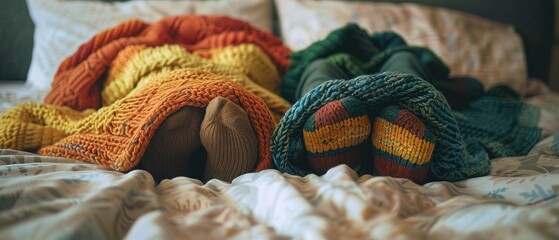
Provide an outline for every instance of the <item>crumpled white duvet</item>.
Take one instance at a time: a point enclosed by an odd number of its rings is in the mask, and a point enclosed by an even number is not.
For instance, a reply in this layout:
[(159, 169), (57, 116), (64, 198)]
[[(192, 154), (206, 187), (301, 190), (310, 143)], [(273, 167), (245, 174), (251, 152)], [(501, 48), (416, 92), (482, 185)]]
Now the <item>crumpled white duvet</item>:
[(487, 176), (456, 182), (436, 182), (420, 185), (404, 179), (366, 176), (359, 177), (345, 164), (332, 169), (322, 176), (311, 175), (304, 177), (293, 176), (272, 170), (242, 175), (230, 183), (212, 180), (204, 184), (197, 180), (181, 177), (155, 183), (148, 172), (139, 170), (123, 173), (106, 170), (99, 166), (70, 159), (47, 157), (11, 150), (0, 150), (0, 239), (559, 239), (559, 107), (559, 94), (530, 99), (526, 101), (542, 107), (541, 126), (545, 138), (537, 144), (527, 156), (493, 159), (491, 173)]
[(266, 239), (513, 239), (553, 239), (559, 237), (559, 133), (544, 139), (528, 156), (493, 159), (491, 175), (453, 183), (437, 182), (419, 185), (405, 179), (365, 176), (359, 177), (345, 164), (332, 169), (322, 176), (310, 175), (302, 178), (270, 170), (242, 175), (231, 183), (215, 180), (203, 184), (198, 180), (181, 177), (163, 181), (156, 185), (150, 174), (142, 170), (135, 170), (125, 174), (106, 170), (99, 166), (69, 159), (46, 157), (10, 150), (0, 150), (0, 239)]

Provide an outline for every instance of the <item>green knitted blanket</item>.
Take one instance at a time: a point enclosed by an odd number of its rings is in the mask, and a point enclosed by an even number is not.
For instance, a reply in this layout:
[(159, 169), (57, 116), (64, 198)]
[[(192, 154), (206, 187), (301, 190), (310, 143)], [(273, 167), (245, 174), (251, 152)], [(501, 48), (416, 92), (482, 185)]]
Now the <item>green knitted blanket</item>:
[(396, 52), (407, 51), (416, 55), (419, 59), (427, 68), (433, 78), (443, 80), (448, 78), (449, 70), (447, 66), (430, 50), (426, 48), (409, 46), (405, 42), (400, 36), (392, 32), (378, 32), (370, 35), (356, 24), (350, 23), (344, 27), (334, 30), (323, 40), (314, 43), (306, 49), (294, 53), (290, 56), (291, 62), (290, 67), (282, 79), (281, 86), (281, 93), (284, 98), (291, 102), (295, 101), (295, 92), (303, 72), (309, 64), (318, 59), (324, 58), (340, 67), (348, 75), (353, 77), (376, 72), (383, 64), (387, 60)]
[(492, 97), (481, 97), (463, 112), (452, 112), (443, 95), (431, 84), (410, 74), (392, 73), (381, 73), (373, 75), (363, 75), (350, 80), (332, 80), (322, 84), (310, 91), (293, 105), (287, 112), (273, 133), (271, 149), (273, 162), (280, 171), (303, 176), (311, 172), (306, 168), (303, 135), (303, 125), (308, 117), (329, 102), (352, 96), (362, 101), (370, 111), (377, 111), (384, 106), (392, 104), (399, 105), (417, 115), (436, 136), (435, 147), (430, 166), (433, 180), (457, 181), (469, 178), (487, 175), (490, 169), (490, 159), (496, 157), (526, 155), (541, 137), (541, 131), (537, 126), (539, 119), (539, 108), (514, 100)]

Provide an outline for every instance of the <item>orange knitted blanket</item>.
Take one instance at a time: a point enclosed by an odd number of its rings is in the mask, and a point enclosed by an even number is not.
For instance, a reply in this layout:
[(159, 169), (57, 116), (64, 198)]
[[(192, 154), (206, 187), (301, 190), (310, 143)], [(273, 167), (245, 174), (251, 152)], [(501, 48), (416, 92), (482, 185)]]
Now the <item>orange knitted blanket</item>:
[(92, 162), (120, 171), (128, 171), (137, 165), (157, 128), (171, 114), (185, 106), (198, 107), (206, 107), (211, 100), (219, 96), (226, 98), (244, 108), (247, 113), (258, 140), (259, 158), (255, 171), (272, 168), (270, 149), (271, 136), (274, 126), (271, 114), (263, 101), (240, 86), (219, 75), (196, 69), (179, 69), (168, 74), (157, 81), (147, 84), (133, 94), (121, 99), (108, 107), (104, 107), (75, 124), (82, 127), (81, 132), (72, 134), (50, 146), (44, 147), (39, 150), (39, 154), (50, 156), (60, 156)]
[[(217, 97), (224, 97), (245, 109), (258, 142), (258, 162), (253, 170), (258, 171), (272, 167), (270, 151), (271, 135), (275, 125), (270, 112), (263, 100), (230, 80), (225, 76), (194, 68), (185, 68), (172, 71), (154, 81), (147, 83), (132, 93), (108, 106), (95, 110), (77, 111), (64, 106), (35, 103), (26, 103), (15, 106), (0, 116), (0, 148), (8, 148), (20, 150), (30, 150), (39, 148), (38, 153), (42, 155), (76, 159), (98, 164), (119, 171), (129, 171), (137, 165), (160, 124), (169, 116), (183, 107), (206, 107), (211, 100)], [(235, 159), (223, 159), (226, 161)]]
[(44, 104), (38, 103), (21, 104), (0, 115), (0, 148), (37, 151), (42, 155), (72, 158), (98, 164), (119, 171), (129, 171), (137, 165), (160, 124), (169, 116), (183, 107), (205, 107), (215, 97), (224, 97), (237, 104), (246, 111), (258, 142), (258, 162), (253, 170), (258, 171), (272, 167), (270, 148), (272, 131), (275, 127), (274, 117), (278, 120), (291, 105), (275, 94), (281, 74), (288, 67), (290, 50), (276, 36), (257, 29), (243, 21), (221, 16), (182, 15), (169, 17), (151, 24), (136, 20), (125, 22), (98, 34), (84, 44), (72, 55), (63, 61), (58, 69)]
[(285, 71), (289, 64), (288, 56), (292, 51), (284, 45), (280, 39), (267, 32), (255, 28), (243, 21), (223, 16), (186, 15), (166, 17), (151, 24), (146, 23), (139, 20), (130, 20), (98, 34), (80, 47), (76, 53), (64, 60), (59, 67), (51, 87), (51, 91), (45, 99), (45, 103), (71, 107), (77, 110), (82, 110), (90, 108), (98, 109), (101, 105), (100, 90), (105, 80), (105, 74), (110, 64), (125, 46), (142, 44), (148, 46), (157, 46), (167, 44), (179, 44), (190, 51), (214, 48), (250, 43), (258, 45), (269, 57), (281, 73)]

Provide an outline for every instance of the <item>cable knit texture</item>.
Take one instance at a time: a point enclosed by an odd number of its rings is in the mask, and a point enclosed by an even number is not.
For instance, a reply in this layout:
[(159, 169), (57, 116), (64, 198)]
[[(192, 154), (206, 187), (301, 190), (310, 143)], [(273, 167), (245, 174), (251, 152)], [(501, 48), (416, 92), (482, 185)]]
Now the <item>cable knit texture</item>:
[[(121, 98), (139, 89), (144, 85), (174, 70), (184, 68), (193, 68), (200, 69), (224, 76), (261, 98), (272, 111), (277, 122), (291, 105), (285, 100), (277, 95), (275, 87), (279, 84), (279, 75), (275, 66), (268, 57), (256, 44), (241, 44), (239, 45), (213, 49), (198, 54), (192, 54), (179, 45), (166, 45), (155, 47), (132, 45), (125, 48), (119, 53), (113, 62), (101, 94), (103, 106), (109, 105)], [(200, 54), (206, 55), (209, 59), (198, 56)]]
[[(219, 142), (212, 134), (235, 137), (221, 143), (241, 142), (249, 157), (241, 159), (229, 153), (241, 154), (226, 147), (227, 152), (208, 152), (211, 165), (221, 173), (206, 172), (210, 175), (231, 178), (248, 171), (258, 171), (272, 167), (270, 151), (271, 134), (276, 124), (291, 105), (277, 94), (281, 74), (286, 70), (291, 52), (280, 39), (268, 32), (260, 30), (241, 20), (215, 15), (180, 15), (167, 17), (152, 23), (135, 20), (127, 21), (94, 36), (60, 64), (44, 104), (34, 103), (18, 105), (0, 117), (0, 148), (8, 148), (35, 151), (43, 155), (72, 158), (99, 164), (118, 171), (128, 171), (136, 167), (151, 167), (159, 180), (188, 172), (197, 167), (201, 179), (205, 169), (200, 168), (201, 145), (216, 148), (208, 142)], [(209, 125), (221, 128), (211, 132), (199, 130), (202, 122), (197, 120), (196, 115), (187, 114), (188, 109), (204, 108), (216, 97), (223, 97), (242, 110), (247, 117), (241, 128), (234, 124), (214, 121)], [(239, 162), (240, 169), (224, 173), (219, 161)], [(237, 141), (237, 131), (245, 131), (246, 141)], [(191, 135), (198, 130), (206, 137), (199, 139)], [(144, 166), (137, 166), (148, 148)], [(158, 162), (157, 154), (167, 158), (167, 162)], [(167, 163), (175, 163), (183, 158), (182, 164), (174, 165)], [(228, 133), (227, 128), (236, 130)], [(156, 131), (162, 125), (161, 132)], [(152, 139), (157, 142), (150, 145)], [(170, 132), (165, 129), (176, 129)]]
[[(166, 118), (184, 106), (197, 107), (206, 107), (209, 101), (219, 96), (226, 98), (245, 109), (250, 119), (251, 125), (258, 139), (258, 162), (255, 167), (256, 171), (272, 167), (269, 148), (271, 135), (274, 125), (270, 112), (262, 100), (223, 76), (196, 69), (180, 69), (171, 72), (156, 81), (147, 84), (132, 94), (96, 111), (90, 110), (82, 112), (59, 106), (43, 104), (21, 104), (7, 111), (0, 119), (0, 148), (26, 149), (40, 147), (39, 154), (71, 158), (99, 164), (120, 171), (128, 171), (138, 164), (155, 131)], [(51, 141), (54, 137), (63, 134), (68, 136), (51, 145)], [(56, 134), (48, 134), (48, 138), (44, 134), (49, 129), (56, 129)], [(28, 130), (28, 125), (39, 126), (33, 131)], [(34, 141), (23, 141), (30, 138)]]
[(149, 24), (139, 20), (130, 20), (98, 34), (81, 46), (74, 54), (63, 61), (57, 71), (49, 93), (45, 99), (45, 103), (71, 107), (80, 111), (89, 108), (99, 108), (101, 104), (100, 92), (105, 80), (106, 70), (121, 50), (130, 45), (138, 45), (157, 46), (167, 44), (179, 44), (189, 51), (204, 49), (217, 48), (244, 43), (252, 43), (258, 45), (269, 57), (277, 67), (280, 73), (286, 69), (289, 63), (288, 55), (292, 52), (282, 44), (280, 39), (267, 32), (255, 28), (244, 21), (224, 16), (181, 15), (163, 18), (159, 21)]

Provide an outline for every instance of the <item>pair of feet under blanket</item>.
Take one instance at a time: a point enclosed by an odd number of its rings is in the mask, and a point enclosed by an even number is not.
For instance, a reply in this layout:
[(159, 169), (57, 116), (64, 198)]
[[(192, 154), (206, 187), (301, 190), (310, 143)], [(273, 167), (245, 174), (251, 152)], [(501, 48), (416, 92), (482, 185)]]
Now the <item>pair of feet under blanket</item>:
[(539, 140), (541, 132), (537, 125), (539, 111), (536, 107), (524, 104), (519, 101), (490, 97), (481, 97), (466, 110), (459, 112), (453, 112), (441, 93), (431, 84), (410, 74), (392, 73), (381, 73), (372, 75), (364, 75), (348, 80), (335, 80), (329, 81), (313, 89), (296, 102), (287, 112), (273, 134), (271, 148), (273, 161), (280, 171), (298, 175), (304, 175), (312, 173), (306, 162), (303, 125), (311, 115), (330, 102), (346, 98), (351, 96), (361, 102), (367, 109), (378, 112), (388, 105), (395, 105), (407, 110), (416, 115), (434, 135), (435, 146), (431, 160), (430, 169), (433, 179), (451, 181), (457, 181), (473, 177), (486, 175), (490, 169), (490, 158), (494, 157), (523, 155)]

